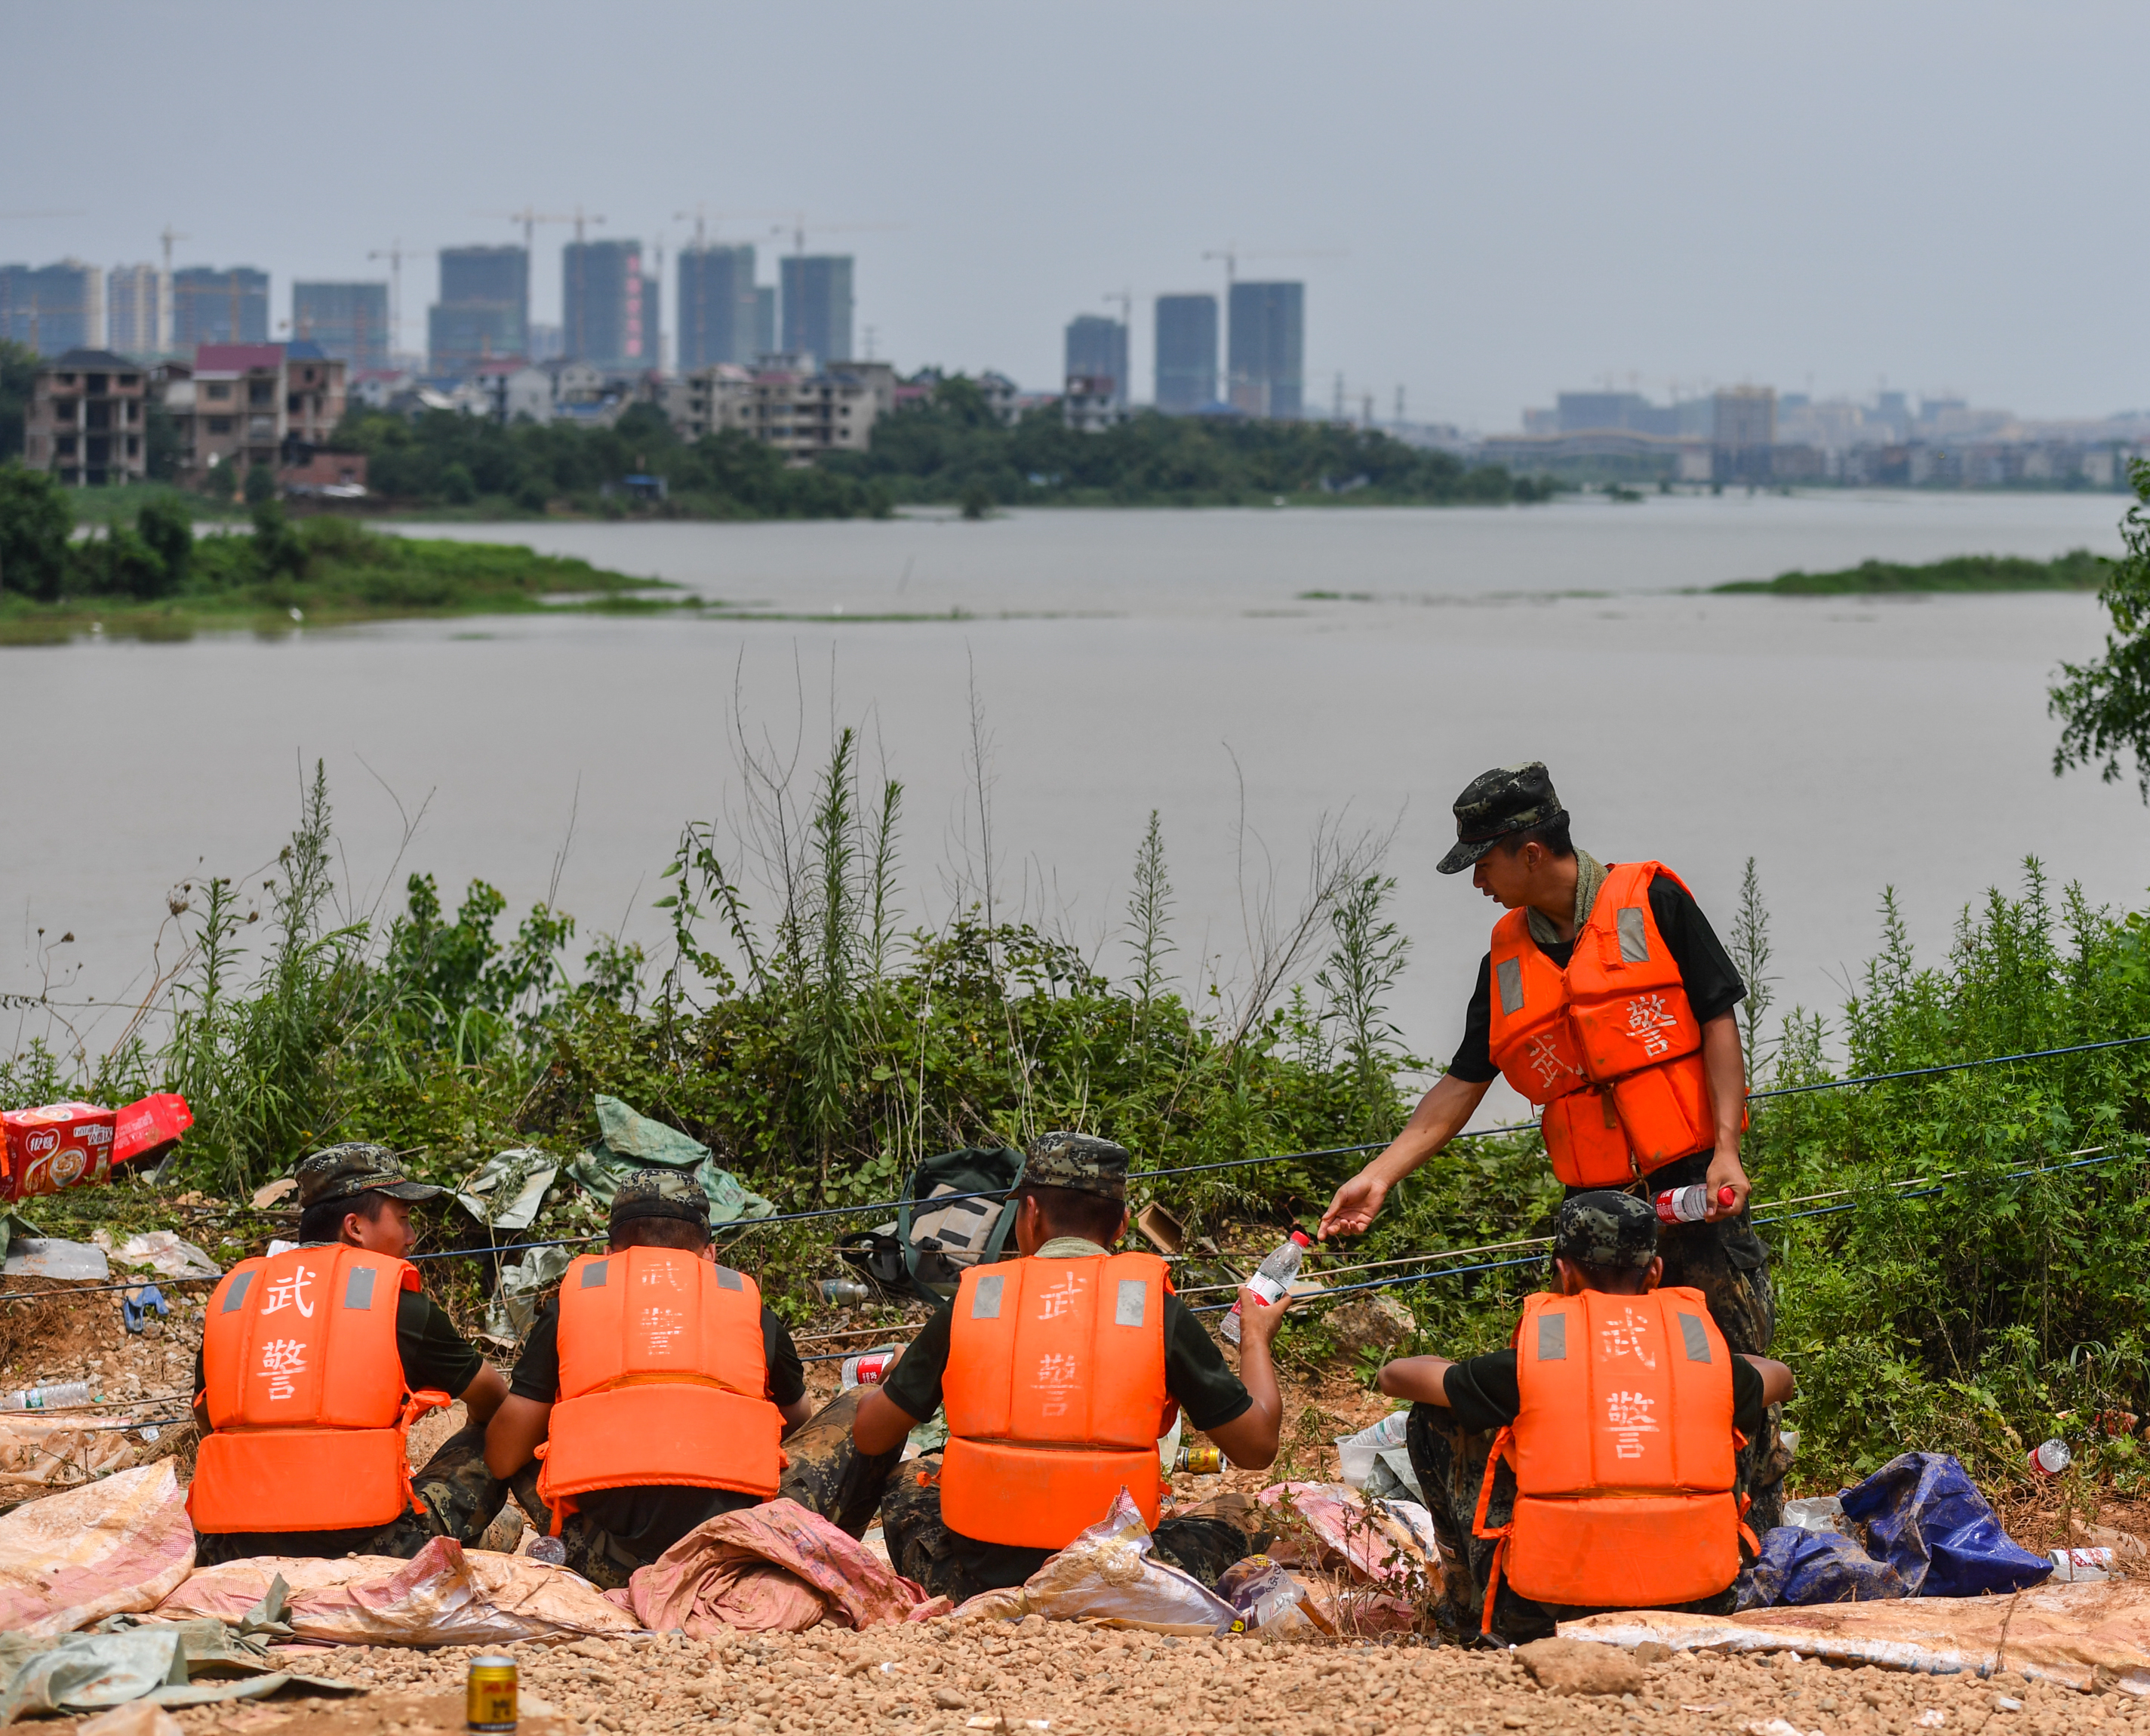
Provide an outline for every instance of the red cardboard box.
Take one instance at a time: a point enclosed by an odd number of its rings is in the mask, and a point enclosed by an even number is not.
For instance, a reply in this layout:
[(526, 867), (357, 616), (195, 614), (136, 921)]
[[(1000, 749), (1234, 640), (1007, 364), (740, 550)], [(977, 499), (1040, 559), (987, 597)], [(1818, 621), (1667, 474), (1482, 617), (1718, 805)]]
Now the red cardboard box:
[(192, 1124), (193, 1118), (184, 1098), (175, 1093), (155, 1093), (127, 1105), (117, 1111), (111, 1163), (115, 1166), (145, 1154), (158, 1153), (172, 1145)]
[(71, 1102), (0, 1113), (6, 1143), (6, 1198), (13, 1201), (106, 1180), (114, 1139), (115, 1112), (83, 1103)]

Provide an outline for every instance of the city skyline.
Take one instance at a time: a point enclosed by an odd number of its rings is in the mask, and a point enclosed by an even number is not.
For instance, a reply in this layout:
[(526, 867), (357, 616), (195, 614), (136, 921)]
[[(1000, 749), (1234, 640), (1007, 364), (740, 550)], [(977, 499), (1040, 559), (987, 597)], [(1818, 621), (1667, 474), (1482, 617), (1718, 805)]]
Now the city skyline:
[[(26, 9), (13, 23), (18, 50), (31, 64), (100, 64), (144, 93), (242, 79), (265, 86), (326, 63), (373, 108), (366, 173), (328, 187), (314, 163), (275, 155), (236, 179), (203, 172), (246, 147), (238, 116), (204, 110), (175, 150), (148, 101), (78, 136), (62, 84), (28, 84), (0, 115), (0, 149), (29, 166), (0, 230), (0, 260), (125, 264), (162, 257), (161, 232), (178, 231), (174, 265), (251, 263), (285, 285), (379, 277), (369, 253), (523, 240), (518, 211), (588, 215), (592, 236), (638, 237), (669, 265), (706, 204), (710, 240), (855, 255), (857, 336), (883, 357), (1052, 383), (1067, 318), (1175, 293), (1229, 295), (1227, 250), (1244, 277), (1306, 283), (1305, 397), (1325, 409), (1336, 374), (1385, 407), (1401, 386), (1416, 416), (1497, 429), (1560, 387), (1601, 381), (1767, 381), (1822, 396), (1890, 388), (2008, 404), (2026, 416), (2091, 416), (2150, 404), (2150, 362), (2133, 341), (2127, 295), (2150, 245), (2115, 214), (2108, 173), (2150, 18), (2102, 0), (2037, 18), (1911, 3), (1880, 15), (1825, 4), (1788, 28), (1764, 15), (1555, 4), (1543, 15), (1375, 5), (1327, 19), (1254, 0), (1234, 18), (1100, 1), (1091, 28), (1141, 42), (1075, 149), (1034, 144), (1035, 83), (1053, 63), (1054, 32), (1024, 13), (941, 0), (898, 14), (839, 3), (845, 53), (815, 68), (816, 124), (797, 129), (782, 66), (795, 46), (777, 14), (644, 6), (624, 39), (667, 45), (623, 85), (536, 113), (509, 81), (430, 97), (404, 63), (416, 42), (437, 63), (482, 63), (513, 38), (573, 39), (574, 17), (553, 0), (442, 10), (388, 0), (356, 40), (323, 17), (233, 3), (209, 33), (184, 15), (124, 0), (114, 13)], [(558, 325), (558, 224), (537, 223), (532, 320)], [(432, 261), (405, 260), (404, 346), (418, 347)], [(722, 104), (701, 100), (702, 66), (719, 51), (729, 65), (772, 70), (729, 82)], [(1150, 320), (1137, 318), (1129, 371), (1141, 396), (1154, 375)]]

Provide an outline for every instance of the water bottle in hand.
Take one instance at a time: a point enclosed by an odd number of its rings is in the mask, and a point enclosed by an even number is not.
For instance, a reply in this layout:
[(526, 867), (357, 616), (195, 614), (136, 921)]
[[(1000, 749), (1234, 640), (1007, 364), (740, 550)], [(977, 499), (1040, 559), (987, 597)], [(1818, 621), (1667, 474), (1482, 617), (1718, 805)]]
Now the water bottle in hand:
[[(1291, 1282), (1300, 1271), (1306, 1251), (1313, 1243), (1304, 1231), (1295, 1229), (1288, 1239), (1266, 1258), (1244, 1286), (1268, 1304), (1273, 1304), (1288, 1294)], [(1221, 1326), (1226, 1341), (1237, 1345), (1241, 1335), (1240, 1305), (1235, 1300)]]
[[(1675, 1189), (1667, 1189), (1657, 1194), (1654, 1203), (1657, 1216), (1667, 1225), (1703, 1221), (1710, 1208), (1709, 1190), (1705, 1183), (1697, 1183)], [(1736, 1192), (1727, 1183), (1718, 1189), (1718, 1202), (1721, 1208), (1729, 1209), (1736, 1202)]]

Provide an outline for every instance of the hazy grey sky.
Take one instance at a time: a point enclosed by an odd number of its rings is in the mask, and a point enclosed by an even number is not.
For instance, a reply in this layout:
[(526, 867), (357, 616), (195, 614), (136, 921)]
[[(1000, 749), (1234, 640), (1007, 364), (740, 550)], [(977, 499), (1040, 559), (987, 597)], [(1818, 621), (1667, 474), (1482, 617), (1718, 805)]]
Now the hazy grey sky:
[[(1335, 250), (1341, 256), (1242, 263), (1241, 273), (1306, 281), (1308, 400), (1326, 406), (1336, 371), (1387, 414), (1401, 382), (1412, 415), (1500, 428), (1564, 385), (1769, 382), (1783, 389), (1955, 391), (2029, 415), (2096, 414), (2150, 404), (2139, 300), (2150, 240), (2131, 199), (2150, 10), (2138, 4), (1457, 5), (852, 3), (737, 5), (371, 1), (365, 5), (0, 2), (6, 38), (0, 211), (81, 209), (83, 216), (0, 221), (0, 260), (153, 259), (166, 222), (189, 234), (178, 263), (256, 264), (274, 273), (272, 317), (287, 318), (291, 278), (386, 275), (368, 250), (513, 239), (510, 208), (603, 212), (602, 235), (684, 240), (679, 212), (803, 207), (812, 220), (901, 225), (814, 239), (858, 256), (858, 321), (899, 364), (1002, 368), (1032, 387), (1057, 381), (1061, 325), (1124, 286), (1135, 294), (1134, 373), (1148, 396), (1151, 295), (1222, 284), (1204, 250)], [(560, 225), (538, 230), (536, 316), (558, 317)], [(435, 282), (427, 260), (406, 266), (404, 321), (415, 341)], [(719, 233), (755, 240), (769, 221), (740, 219)]]

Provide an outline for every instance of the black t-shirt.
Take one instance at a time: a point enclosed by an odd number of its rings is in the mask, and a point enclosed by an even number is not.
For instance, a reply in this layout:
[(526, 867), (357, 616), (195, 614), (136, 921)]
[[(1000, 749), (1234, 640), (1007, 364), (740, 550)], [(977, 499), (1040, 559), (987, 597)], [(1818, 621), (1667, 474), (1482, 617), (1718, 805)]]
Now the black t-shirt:
[[(399, 1293), (396, 1328), (397, 1346), (406, 1385), (411, 1392), (429, 1389), (444, 1391), (452, 1398), (459, 1396), (477, 1376), (483, 1365), (483, 1355), (458, 1334), (444, 1310), (421, 1292), (406, 1290)], [(201, 1355), (198, 1350), (194, 1366), (194, 1391), (204, 1391)]]
[[(1457, 1426), (1471, 1433), (1491, 1432), (1513, 1421), (1520, 1411), (1520, 1393), (1515, 1350), (1512, 1347), (1452, 1364), (1443, 1379), (1449, 1410)], [(1763, 1376), (1745, 1357), (1734, 1354), (1731, 1360), (1734, 1426), (1750, 1441), (1760, 1439), (1768, 1422)]]
[[(576, 1497), (578, 1512), (616, 1538), (640, 1561), (651, 1561), (709, 1517), (757, 1504), (760, 1497), (743, 1492), (682, 1486), (641, 1486), (587, 1492)], [(511, 1395), (550, 1405), (556, 1401), (558, 1388), (558, 1297), (544, 1303), (519, 1355), (510, 1381)], [(765, 1367), (771, 1401), (781, 1405), (795, 1403), (805, 1393), (803, 1365), (785, 1325), (765, 1305), (760, 1314)]]
[[(1205, 1431), (1232, 1422), (1252, 1407), (1251, 1395), (1224, 1360), (1221, 1352), (1193, 1313), (1177, 1297), (1167, 1295), (1164, 1305), (1167, 1390), (1194, 1429)], [(953, 1302), (941, 1306), (909, 1345), (894, 1371), (883, 1384), (884, 1391), (906, 1414), (921, 1421), (931, 1418), (941, 1404), (943, 1379), (948, 1360)]]
[[(1689, 893), (1668, 875), (1653, 876), (1648, 894), (1653, 919), (1679, 971), (1693, 1014), (1699, 1026), (1730, 1011), (1748, 992), (1708, 920)], [(1449, 1067), (1450, 1076), (1469, 1083), (1488, 1083), (1500, 1075), (1489, 1052), (1491, 968), (1490, 950), (1482, 960), (1466, 1014), (1465, 1033)], [(1564, 969), (1572, 955), (1572, 940), (1541, 947), (1554, 964)]]

